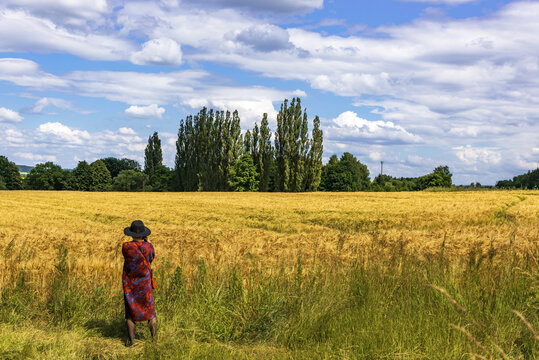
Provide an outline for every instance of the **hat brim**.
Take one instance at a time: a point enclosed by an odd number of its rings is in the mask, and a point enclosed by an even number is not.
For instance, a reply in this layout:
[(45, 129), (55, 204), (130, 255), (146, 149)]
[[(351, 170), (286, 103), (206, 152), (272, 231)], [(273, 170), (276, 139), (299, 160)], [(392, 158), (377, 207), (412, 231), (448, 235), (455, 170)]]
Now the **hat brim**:
[(131, 231), (129, 226), (124, 229), (124, 234), (131, 237), (140, 238), (148, 236), (151, 234), (151, 230), (150, 229), (146, 227), (144, 228), (144, 232), (140, 233), (136, 233)]

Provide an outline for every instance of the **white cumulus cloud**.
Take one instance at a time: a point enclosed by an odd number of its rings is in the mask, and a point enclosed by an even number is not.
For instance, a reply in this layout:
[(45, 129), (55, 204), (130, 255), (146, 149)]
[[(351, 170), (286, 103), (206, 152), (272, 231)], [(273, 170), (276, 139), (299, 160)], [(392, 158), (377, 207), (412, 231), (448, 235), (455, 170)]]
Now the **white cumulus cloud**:
[(125, 112), (129, 117), (145, 119), (157, 118), (161, 119), (163, 114), (164, 114), (165, 110), (164, 108), (160, 107), (156, 104), (152, 104), (147, 106), (137, 106), (133, 105), (126, 109)]
[(235, 40), (245, 44), (261, 52), (268, 52), (292, 48), (293, 46), (289, 41), (289, 36), (288, 32), (280, 27), (268, 24), (264, 24), (262, 25), (255, 25), (243, 30), (236, 35)]
[(363, 142), (377, 144), (403, 144), (418, 143), (422, 141), (420, 137), (409, 132), (401, 126), (394, 124), (393, 122), (380, 120), (376, 121), (370, 121), (360, 117), (355, 113), (351, 111), (345, 111), (336, 118), (332, 120), (330, 125), (324, 127), (325, 137), (331, 140), (339, 140), (342, 142), (345, 140), (351, 142), (359, 143)]
[(500, 153), (494, 149), (481, 147), (473, 147), (470, 145), (454, 147), (453, 148), (456, 156), (463, 162), (470, 165), (476, 164), (480, 162), (490, 164), (498, 164), (503, 159)]
[(0, 122), (21, 122), (24, 118), (15, 111), (8, 109), (4, 107), (0, 107)]
[(83, 130), (72, 129), (69, 127), (59, 122), (47, 122), (39, 126), (37, 130), (38, 135), (44, 140), (56, 143), (75, 144), (81, 144), (90, 139), (91, 135), (87, 131)]
[(150, 65), (173, 66), (179, 66), (182, 62), (182, 52), (179, 44), (174, 40), (167, 38), (160, 38), (148, 41), (143, 44), (141, 50), (134, 53), (131, 57), (131, 62), (140, 65)]

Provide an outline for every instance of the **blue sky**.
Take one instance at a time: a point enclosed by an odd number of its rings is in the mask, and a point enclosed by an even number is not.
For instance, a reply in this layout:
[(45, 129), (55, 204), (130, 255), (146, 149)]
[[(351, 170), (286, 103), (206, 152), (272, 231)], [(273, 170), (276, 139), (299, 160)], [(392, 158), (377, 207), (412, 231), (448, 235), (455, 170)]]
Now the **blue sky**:
[(539, 1), (453, 0), (345, 1), (333, 0), (183, 0), (139, 1), (99, 0), (91, 1), (59, 0), (52, 3), (39, 0), (0, 0), (0, 154), (19, 164), (32, 165), (49, 160), (71, 169), (80, 160), (92, 161), (106, 156), (127, 157), (142, 161), (148, 136), (156, 130), (162, 139), (165, 164), (173, 166), (176, 135), (180, 120), (204, 107), (239, 111), (244, 130), (251, 128), (267, 112), (274, 130), (276, 113), (283, 99), (300, 96), (310, 119), (319, 114), (324, 132), (324, 159), (350, 151), (376, 175), (383, 160), (385, 173), (396, 176), (420, 176), (440, 165), (449, 165), (457, 185), (478, 181), (487, 185), (539, 167), (539, 14)]

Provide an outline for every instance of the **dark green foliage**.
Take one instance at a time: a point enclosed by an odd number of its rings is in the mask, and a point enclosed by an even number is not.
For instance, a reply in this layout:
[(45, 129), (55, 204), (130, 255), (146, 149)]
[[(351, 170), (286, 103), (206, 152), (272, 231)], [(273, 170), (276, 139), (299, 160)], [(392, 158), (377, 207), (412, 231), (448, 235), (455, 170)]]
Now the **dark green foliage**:
[(7, 190), (22, 190), (22, 179), (19, 172), (17, 165), (14, 163), (9, 161), (7, 157), (3, 156), (0, 156), (0, 175)]
[(162, 164), (162, 155), (161, 142), (156, 131), (148, 139), (148, 144), (145, 150), (145, 162), (144, 171), (150, 178), (154, 171), (156, 171)]
[(5, 182), (2, 176), (0, 176), (0, 190), (7, 190), (7, 187)]
[(351, 153), (345, 152), (339, 160), (336, 155), (333, 155), (328, 163), (324, 168), (322, 172), (321, 188), (327, 191), (363, 191), (368, 189), (370, 183), (369, 172), (367, 166), (358, 161)]
[(194, 116), (188, 116), (185, 121), (181, 121), (176, 144), (177, 152), (176, 156), (174, 180), (176, 189), (182, 191), (229, 191), (229, 179), (234, 168), (236, 162), (244, 151), (244, 144), (241, 135), (240, 120), (237, 110), (232, 113), (228, 112), (208, 110), (204, 108)]
[(318, 117), (315, 121), (315, 126), (313, 130), (313, 144), (308, 138), (307, 114), (302, 109), (300, 99), (293, 99), (290, 108), (286, 99), (277, 118), (280, 134), (276, 134), (275, 144), (278, 151), (274, 151), (271, 144), (271, 134), (268, 124), (267, 114), (264, 114), (260, 128), (256, 122), (252, 131), (248, 130), (242, 139), (239, 116), (236, 110), (232, 115), (228, 112), (203, 109), (195, 116), (189, 116), (180, 124), (176, 146), (177, 150), (173, 181), (175, 189), (182, 191), (224, 191), (231, 190), (231, 184), (238, 183), (236, 164), (244, 153), (249, 154), (257, 174), (260, 191), (316, 191), (320, 180), (322, 147), (322, 134)]
[(308, 123), (306, 109), (302, 109), (300, 98), (294, 98), (288, 107), (288, 99), (284, 101), (277, 116), (277, 131), (275, 134), (275, 158), (277, 169), (275, 181), (276, 191), (289, 191), (293, 192), (310, 191), (316, 190), (321, 163), (322, 141), (322, 132), (319, 127), (319, 120), (317, 117), (315, 127), (313, 131), (313, 141), (309, 140), (308, 133)]
[(437, 166), (432, 173), (418, 178), (416, 184), (416, 190), (423, 190), (428, 188), (441, 187), (451, 187), (452, 183), (452, 175), (449, 170), (448, 166)]
[(145, 186), (148, 182), (148, 176), (141, 172), (130, 169), (128, 170), (121, 170), (118, 175), (114, 178), (112, 187), (114, 191), (133, 191), (131, 192), (143, 191)]
[(431, 188), (450, 188), (452, 185), (452, 175), (448, 167), (449, 166), (438, 166), (432, 173), (416, 178), (403, 178), (405, 177), (397, 178), (383, 174), (377, 176), (373, 181), (369, 189), (371, 191), (419, 191)]
[(372, 182), (370, 188), (371, 191), (385, 191), (389, 192), (394, 191), (412, 191), (417, 190), (417, 178), (395, 178), (385, 174), (381, 174), (376, 177)]
[(307, 174), (306, 181), (304, 187), (306, 191), (316, 191), (320, 185), (322, 172), (323, 139), (323, 133), (320, 127), (320, 120), (318, 116), (316, 116), (313, 122), (312, 138), (311, 142), (311, 146), (309, 150), (307, 168)]
[[(271, 132), (268, 123), (267, 113), (264, 113), (260, 128), (257, 142), (258, 146), (257, 151), (258, 159), (255, 163), (259, 174), (259, 185), (260, 191), (265, 192), (273, 188), (270, 185), (270, 172), (273, 164), (275, 165), (273, 148), (271, 142)], [(257, 128), (255, 125), (255, 131)]]
[(100, 160), (97, 160), (90, 165), (92, 181), (90, 188), (90, 191), (111, 191), (112, 179), (110, 173), (106, 166), (104, 162)]
[(50, 162), (36, 165), (24, 179), (24, 184), (26, 189), (35, 190), (65, 190), (69, 188), (69, 182), (65, 171), (61, 167)]
[(230, 188), (234, 191), (245, 192), (251, 192), (259, 190), (258, 186), (259, 184), (258, 175), (252, 159), (250, 153), (245, 153), (236, 163), (234, 167), (229, 176), (229, 184)]
[(247, 153), (251, 154), (252, 150), (254, 152), (256, 151), (253, 142), (253, 138), (250, 130), (247, 130), (244, 137), (244, 152)]
[(111, 176), (113, 179), (123, 170), (128, 170), (141, 171), (141, 165), (135, 160), (124, 158), (120, 159), (112, 157), (109, 157), (101, 159), (106, 166), (109, 171)]
[(529, 171), (525, 174), (520, 175), (515, 177), (511, 180), (501, 180), (496, 183), (496, 188), (511, 189), (539, 189), (539, 168), (532, 171)]
[(93, 175), (92, 170), (89, 164), (85, 161), (80, 161), (77, 166), (73, 171), (72, 184), (71, 186), (73, 190), (86, 191), (90, 191), (93, 184)]
[(170, 191), (172, 186), (173, 176), (173, 171), (163, 165), (157, 167), (152, 174), (149, 179), (151, 185), (145, 191), (163, 192)]

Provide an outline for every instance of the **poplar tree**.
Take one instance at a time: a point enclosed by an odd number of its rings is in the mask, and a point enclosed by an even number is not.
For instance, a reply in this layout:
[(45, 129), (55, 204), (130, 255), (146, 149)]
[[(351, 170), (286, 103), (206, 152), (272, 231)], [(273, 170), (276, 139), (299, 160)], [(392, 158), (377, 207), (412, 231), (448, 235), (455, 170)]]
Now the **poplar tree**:
[(259, 166), (259, 153), (260, 151), (259, 146), (260, 148), (259, 141), (260, 137), (258, 124), (255, 121), (255, 125), (251, 133), (252, 140), (251, 141), (251, 146), (250, 153), (251, 157), (253, 160), (253, 164), (257, 170), (258, 174), (259, 177), (260, 175), (260, 171), (258, 170)]
[(267, 113), (264, 113), (260, 128), (260, 131), (258, 143), (258, 155), (257, 170), (259, 174), (259, 187), (261, 192), (270, 191), (269, 187), (270, 171), (273, 161), (273, 148), (271, 142), (271, 134), (268, 123)]
[[(290, 191), (294, 192), (305, 191), (313, 187), (313, 181), (318, 173), (318, 169), (310, 175), (310, 163), (311, 142), (308, 136), (308, 119), (306, 110), (301, 108), (301, 100), (298, 98), (294, 98), (289, 107), (288, 100), (284, 101), (277, 116), (277, 131), (275, 135), (275, 157), (277, 173), (276, 174), (276, 191)], [(318, 153), (321, 152), (321, 145), (317, 142), (315, 151), (312, 153), (313, 157), (313, 165), (318, 164)], [(320, 137), (317, 141), (321, 141), (321, 132), (317, 130), (316, 135)]]
[(233, 113), (221, 111), (208, 110), (203, 108), (194, 116), (188, 116), (185, 121), (181, 120), (176, 145), (175, 175), (176, 189), (184, 191), (225, 191), (230, 190), (230, 181), (236, 163), (245, 150), (245, 145), (241, 135), (240, 120), (237, 110)]
[(244, 145), (245, 153), (247, 153), (251, 154), (251, 153), (253, 146), (253, 142), (252, 135), (250, 130), (247, 130), (244, 137)]
[(243, 145), (242, 134), (241, 136), (240, 118), (237, 110), (235, 110), (232, 115), (232, 117), (228, 132), (228, 150), (226, 155), (227, 159), (227, 169), (226, 173), (227, 179), (227, 190), (229, 189), (228, 184), (234, 181), (234, 172), (236, 163), (244, 152)]
[(145, 152), (144, 172), (151, 177), (151, 176), (162, 164), (162, 155), (161, 142), (158, 136), (158, 132), (154, 132), (148, 139), (148, 143)]
[(312, 138), (311, 142), (311, 146), (309, 150), (308, 158), (307, 177), (305, 187), (305, 191), (316, 191), (320, 184), (322, 171), (323, 139), (323, 132), (320, 128), (320, 120), (318, 116), (316, 116), (313, 122)]
[(277, 171), (276, 176), (275, 191), (288, 191), (288, 187), (290, 175), (290, 148), (289, 150), (290, 125), (288, 105), (288, 100), (285, 99), (277, 116), (277, 131), (275, 134), (275, 158)]

